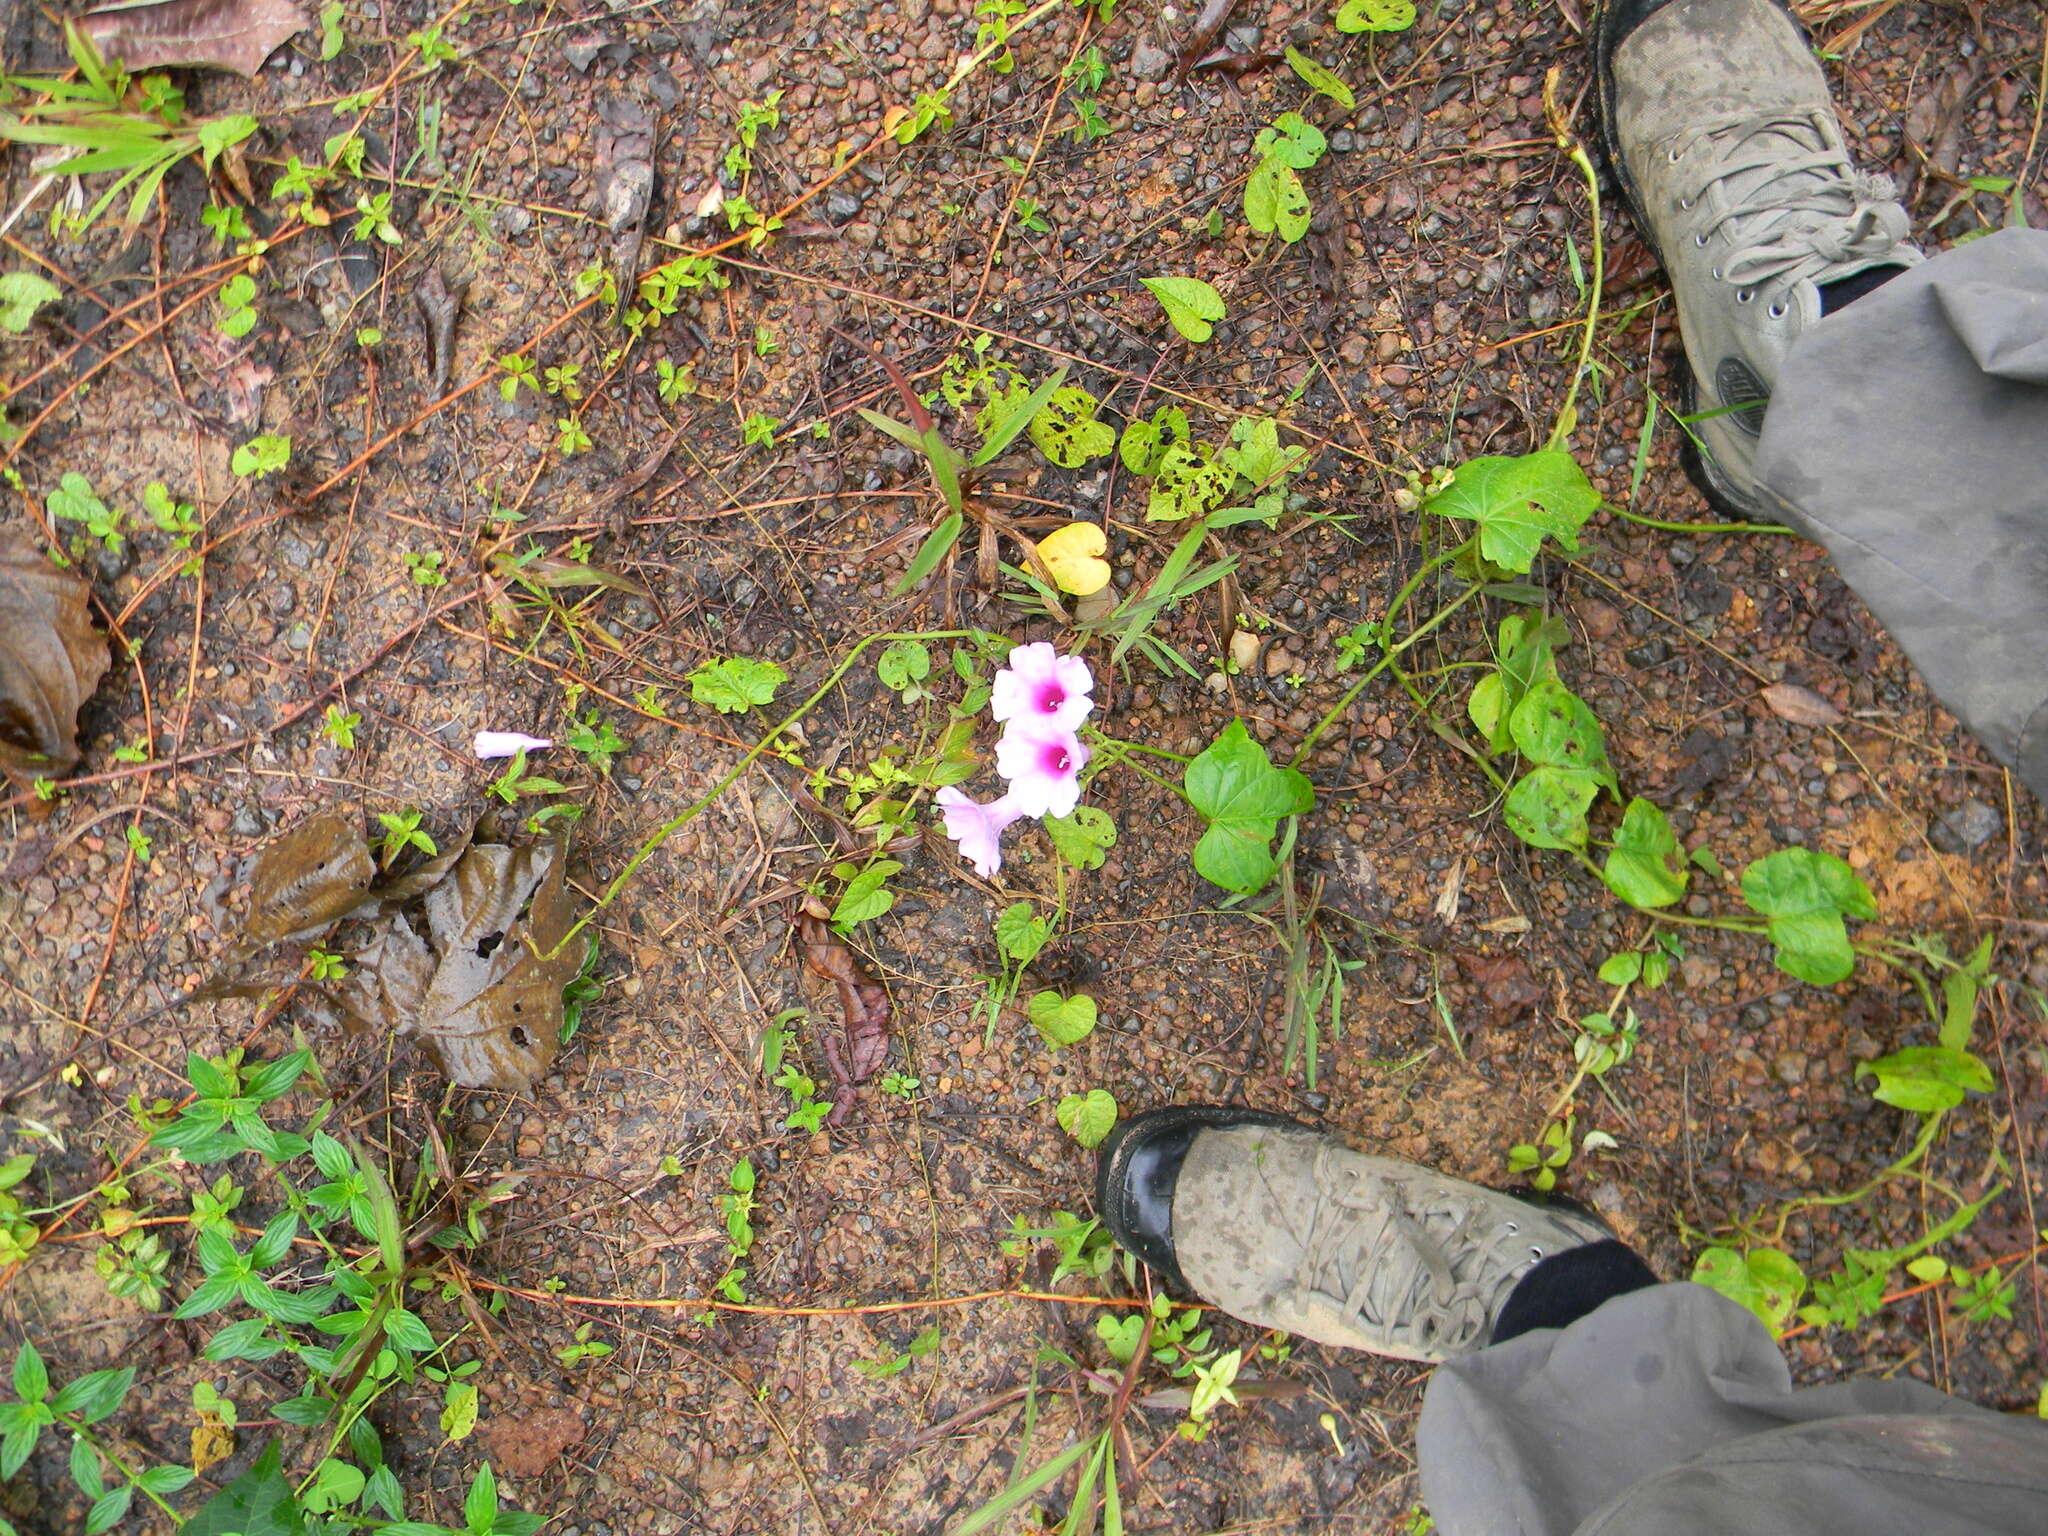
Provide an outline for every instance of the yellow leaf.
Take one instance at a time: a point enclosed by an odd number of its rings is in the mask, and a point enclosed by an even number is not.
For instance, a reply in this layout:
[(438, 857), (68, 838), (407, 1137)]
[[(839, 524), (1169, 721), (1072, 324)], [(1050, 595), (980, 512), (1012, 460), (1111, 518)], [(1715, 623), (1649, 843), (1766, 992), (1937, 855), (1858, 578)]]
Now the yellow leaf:
[(218, 1417), (211, 1414), (203, 1414), (191, 1431), (189, 1449), (189, 1458), (195, 1473), (203, 1474), (209, 1467), (225, 1460), (234, 1453), (234, 1434)]
[(1109, 583), (1112, 573), (1110, 565), (1101, 557), (1106, 549), (1106, 538), (1101, 526), (1087, 521), (1073, 521), (1038, 542), (1038, 552), (1061, 590), (1076, 596), (1088, 596), (1100, 591)]

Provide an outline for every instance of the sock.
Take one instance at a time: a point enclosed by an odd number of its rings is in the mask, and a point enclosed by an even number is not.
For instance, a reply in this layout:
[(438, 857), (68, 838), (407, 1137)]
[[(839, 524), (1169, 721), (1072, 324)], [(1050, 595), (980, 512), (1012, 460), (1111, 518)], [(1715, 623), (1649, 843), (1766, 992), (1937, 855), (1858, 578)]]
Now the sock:
[(1660, 1283), (1644, 1261), (1617, 1239), (1608, 1239), (1572, 1248), (1539, 1261), (1515, 1286), (1495, 1323), (1490, 1343), (1499, 1344), (1532, 1330), (1564, 1328), (1614, 1297)]
[(1820, 286), (1822, 312), (1824, 317), (1867, 295), (1904, 271), (1903, 267), (1886, 265), (1870, 268), (1837, 282)]

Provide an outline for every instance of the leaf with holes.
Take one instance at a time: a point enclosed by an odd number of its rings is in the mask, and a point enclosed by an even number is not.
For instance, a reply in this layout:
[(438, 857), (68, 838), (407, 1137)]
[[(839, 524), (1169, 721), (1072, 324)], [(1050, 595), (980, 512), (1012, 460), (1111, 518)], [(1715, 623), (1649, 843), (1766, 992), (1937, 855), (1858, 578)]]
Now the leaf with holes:
[(1101, 867), (1106, 860), (1107, 850), (1116, 842), (1117, 832), (1115, 822), (1107, 811), (1093, 805), (1081, 805), (1067, 817), (1043, 817), (1042, 824), (1050, 837), (1058, 856), (1076, 869), (1087, 870)]
[(1546, 450), (1518, 457), (1482, 456), (1457, 467), (1452, 483), (1429, 498), (1426, 507), (1435, 514), (1472, 521), (1478, 527), (1481, 553), (1487, 560), (1509, 572), (1526, 575), (1531, 569), (1545, 537), (1555, 538), (1565, 551), (1577, 551), (1577, 532), (1600, 503), (1598, 495), (1573, 457), (1559, 450)]
[(1343, 0), (1335, 16), (1335, 25), (1338, 31), (1346, 33), (1373, 32), (1401, 32), (1413, 26), (1417, 14), (1414, 0)]
[(1783, 1333), (1807, 1287), (1807, 1277), (1792, 1258), (1775, 1249), (1757, 1249), (1745, 1255), (1724, 1247), (1707, 1248), (1696, 1264), (1691, 1280), (1717, 1291), (1751, 1311), (1777, 1337)]
[(1190, 441), (1191, 433), (1185, 409), (1174, 404), (1158, 407), (1150, 418), (1135, 418), (1125, 426), (1120, 443), (1120, 456), (1124, 467), (1134, 474), (1149, 477), (1157, 473), (1167, 450), (1177, 445), (1185, 445)]
[(1288, 243), (1300, 242), (1306, 235), (1310, 225), (1312, 207), (1297, 170), (1282, 161), (1269, 157), (1262, 160), (1246, 183), (1243, 206), (1247, 222), (1259, 233), (1277, 233)]
[(1968, 1092), (1986, 1093), (1995, 1086), (1988, 1065), (1971, 1052), (1939, 1045), (1906, 1048), (1858, 1066), (1855, 1074), (1859, 1083), (1866, 1075), (1877, 1079), (1873, 1094), (1880, 1101), (1909, 1112), (1924, 1115), (1938, 1113), (1961, 1104)]
[(1113, 427), (1097, 418), (1098, 401), (1092, 394), (1076, 386), (1067, 386), (1054, 390), (1032, 418), (1028, 429), (1031, 440), (1058, 467), (1073, 469), (1114, 450), (1118, 435)]
[(1296, 170), (1310, 169), (1320, 161), (1327, 148), (1327, 141), (1321, 130), (1297, 113), (1283, 112), (1269, 127), (1261, 129), (1255, 137), (1254, 152), (1264, 158)]
[(1160, 458), (1148, 498), (1147, 519), (1151, 521), (1177, 521), (1206, 516), (1226, 500), (1238, 477), (1233, 462), (1219, 457), (1208, 443), (1175, 443), (1168, 446)]
[(1321, 63), (1291, 46), (1285, 50), (1285, 59), (1294, 73), (1313, 89), (1335, 101), (1347, 112), (1355, 110), (1357, 104), (1355, 94), (1345, 81)]

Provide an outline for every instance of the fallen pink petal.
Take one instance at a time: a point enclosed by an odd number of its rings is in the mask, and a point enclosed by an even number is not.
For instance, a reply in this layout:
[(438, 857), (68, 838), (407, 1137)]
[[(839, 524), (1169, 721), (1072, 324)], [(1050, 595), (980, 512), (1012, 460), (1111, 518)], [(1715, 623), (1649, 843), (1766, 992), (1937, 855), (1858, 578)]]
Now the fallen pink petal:
[(992, 877), (1001, 867), (1000, 837), (1003, 831), (1026, 813), (1017, 808), (1012, 796), (1006, 795), (986, 804), (974, 802), (955, 786), (945, 786), (938, 791), (935, 800), (943, 814), (946, 833), (959, 847), (961, 854), (983, 879)]
[(997, 771), (1010, 783), (1006, 799), (1025, 816), (1063, 816), (1071, 813), (1079, 801), (1079, 773), (1090, 757), (1089, 750), (1071, 730), (1051, 730), (1022, 719), (1011, 721), (996, 749)]
[(1005, 667), (997, 671), (992, 681), (990, 714), (997, 722), (1026, 721), (1045, 731), (1073, 732), (1092, 710), (1093, 677), (1086, 662), (1077, 656), (1061, 656), (1050, 643), (1037, 642), (1012, 649)]
[(480, 731), (475, 734), (472, 751), (479, 761), (513, 757), (521, 752), (536, 752), (550, 747), (554, 744), (551, 739), (535, 737), (516, 732)]

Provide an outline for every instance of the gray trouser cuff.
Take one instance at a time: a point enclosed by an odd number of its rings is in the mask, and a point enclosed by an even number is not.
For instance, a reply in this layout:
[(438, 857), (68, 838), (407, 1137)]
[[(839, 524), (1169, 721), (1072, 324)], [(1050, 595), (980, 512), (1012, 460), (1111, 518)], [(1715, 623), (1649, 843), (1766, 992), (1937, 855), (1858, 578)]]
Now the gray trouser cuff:
[(1417, 1438), (1423, 1498), (1443, 1536), (1687, 1536), (1739, 1531), (1784, 1536), (2039, 1536), (2048, 1506), (2048, 1423), (1987, 1412), (1911, 1380), (1857, 1380), (1797, 1390), (1770, 1335), (1748, 1311), (1705, 1287), (1677, 1282), (1619, 1296), (1565, 1329), (1535, 1332), (1440, 1366), (1425, 1396)]
[(1758, 483), (1792, 523), (1826, 544), (1845, 578), (1914, 662), (1937, 697), (2039, 796), (2048, 801), (2048, 232), (2013, 228), (1943, 253), (1821, 322), (1794, 345), (1772, 396), (1757, 457)]

